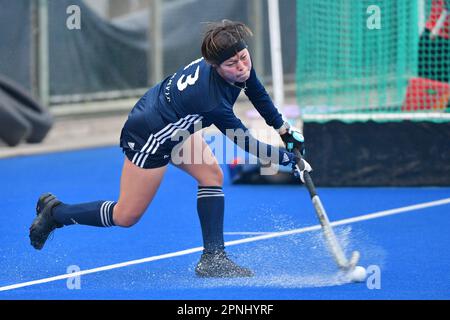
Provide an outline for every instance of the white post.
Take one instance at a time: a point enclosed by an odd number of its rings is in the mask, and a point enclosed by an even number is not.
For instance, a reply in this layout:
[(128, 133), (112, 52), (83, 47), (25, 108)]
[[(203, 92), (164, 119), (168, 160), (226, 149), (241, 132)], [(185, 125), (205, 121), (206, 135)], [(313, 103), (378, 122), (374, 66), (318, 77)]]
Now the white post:
[(149, 43), (148, 58), (148, 79), (149, 85), (154, 85), (162, 80), (163, 74), (163, 51), (162, 28), (162, 0), (149, 0), (149, 8), (150, 12), (149, 16), (150, 22), (149, 20), (148, 39)]
[(50, 98), (49, 94), (50, 90), (49, 81), (49, 48), (48, 25), (48, 4), (47, 0), (39, 0), (38, 5), (38, 89), (40, 101), (44, 106), (48, 106)]
[(252, 45), (252, 59), (253, 65), (257, 72), (260, 77), (264, 77), (266, 75), (266, 71), (264, 67), (264, 44), (263, 23), (262, 19), (263, 15), (263, 2), (260, 0), (252, 0), (250, 3), (250, 20), (252, 23), (252, 27), (254, 34)]
[(274, 99), (275, 105), (279, 108), (283, 108), (284, 102), (284, 90), (283, 73), (282, 54), (280, 34), (279, 9), (279, 5), (278, 0), (268, 0), (269, 27), (270, 33), (271, 61), (272, 68), (273, 90)]
[(425, 23), (426, 19), (425, 14), (425, 0), (417, 0), (417, 5), (418, 11), (417, 9), (418, 15), (418, 27), (419, 37), (420, 37), (425, 27)]

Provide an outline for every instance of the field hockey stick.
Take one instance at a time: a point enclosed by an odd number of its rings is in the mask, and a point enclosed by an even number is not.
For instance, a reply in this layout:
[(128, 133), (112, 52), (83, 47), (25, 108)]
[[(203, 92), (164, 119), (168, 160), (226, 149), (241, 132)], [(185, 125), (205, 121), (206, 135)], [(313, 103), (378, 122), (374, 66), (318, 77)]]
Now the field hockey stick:
[[(354, 269), (358, 262), (361, 254), (357, 251), (352, 252), (350, 259), (347, 259), (330, 224), (326, 211), (317, 193), (312, 179), (308, 171), (304, 171), (303, 174), (305, 185), (309, 192), (317, 216), (320, 223), (330, 252), (340, 269), (347, 271)], [(298, 150), (294, 150), (296, 155), (301, 160), (294, 166), (300, 178), (300, 174), (305, 168), (304, 162), (301, 161), (302, 157)]]

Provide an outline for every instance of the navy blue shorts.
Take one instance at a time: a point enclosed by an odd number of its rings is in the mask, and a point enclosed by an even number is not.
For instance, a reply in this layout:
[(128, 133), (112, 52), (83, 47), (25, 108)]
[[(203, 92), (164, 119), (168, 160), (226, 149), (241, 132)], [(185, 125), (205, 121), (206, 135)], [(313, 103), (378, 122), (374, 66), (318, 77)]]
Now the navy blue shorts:
[(129, 160), (139, 167), (147, 169), (166, 166), (170, 161), (173, 148), (181, 141), (177, 139), (172, 139), (179, 130), (187, 131), (192, 135), (195, 124), (203, 118), (198, 115), (188, 115), (168, 124), (162, 119), (160, 114), (155, 110), (149, 109), (145, 105), (145, 99), (141, 99), (135, 106), (129, 115), (127, 120), (121, 132), (120, 141), (120, 145), (123, 151)]

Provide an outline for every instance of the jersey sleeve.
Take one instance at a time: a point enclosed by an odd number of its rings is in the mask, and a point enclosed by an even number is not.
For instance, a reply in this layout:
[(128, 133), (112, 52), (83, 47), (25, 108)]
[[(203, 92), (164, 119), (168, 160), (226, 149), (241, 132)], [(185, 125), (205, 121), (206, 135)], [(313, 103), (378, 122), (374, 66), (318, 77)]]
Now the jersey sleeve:
[(270, 97), (264, 87), (261, 83), (257, 77), (254, 69), (252, 68), (250, 76), (247, 82), (247, 87), (245, 93), (256, 109), (265, 120), (268, 125), (276, 129), (280, 128), (284, 122), (282, 116), (274, 105)]
[(237, 118), (233, 111), (231, 106), (227, 105), (222, 105), (204, 114), (205, 119), (216, 126), (225, 136), (242, 149), (261, 159), (272, 161), (279, 164), (284, 155), (285, 151), (277, 147), (261, 142), (252, 136), (249, 131), (239, 118)]

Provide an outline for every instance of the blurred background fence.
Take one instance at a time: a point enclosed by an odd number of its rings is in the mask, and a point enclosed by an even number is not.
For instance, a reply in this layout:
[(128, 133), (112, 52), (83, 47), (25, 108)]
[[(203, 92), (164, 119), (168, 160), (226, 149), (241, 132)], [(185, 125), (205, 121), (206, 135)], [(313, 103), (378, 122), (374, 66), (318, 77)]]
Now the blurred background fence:
[[(256, 0), (243, 1), (239, 0), (133, 0), (20, 0), (16, 1), (0, 0), (0, 40), (0, 73), (20, 83), (50, 105), (138, 96), (149, 86), (161, 80), (181, 66), (199, 57), (203, 27), (202, 22), (215, 21), (226, 18), (245, 22), (256, 32), (250, 44), (254, 52), (253, 56), (255, 67), (264, 79), (270, 79), (270, 49), (266, 1)], [(283, 40), (284, 70), (287, 80), (294, 81), (296, 52), (296, 1), (280, 1), (281, 29)], [(80, 23), (75, 28), (77, 15)]]

